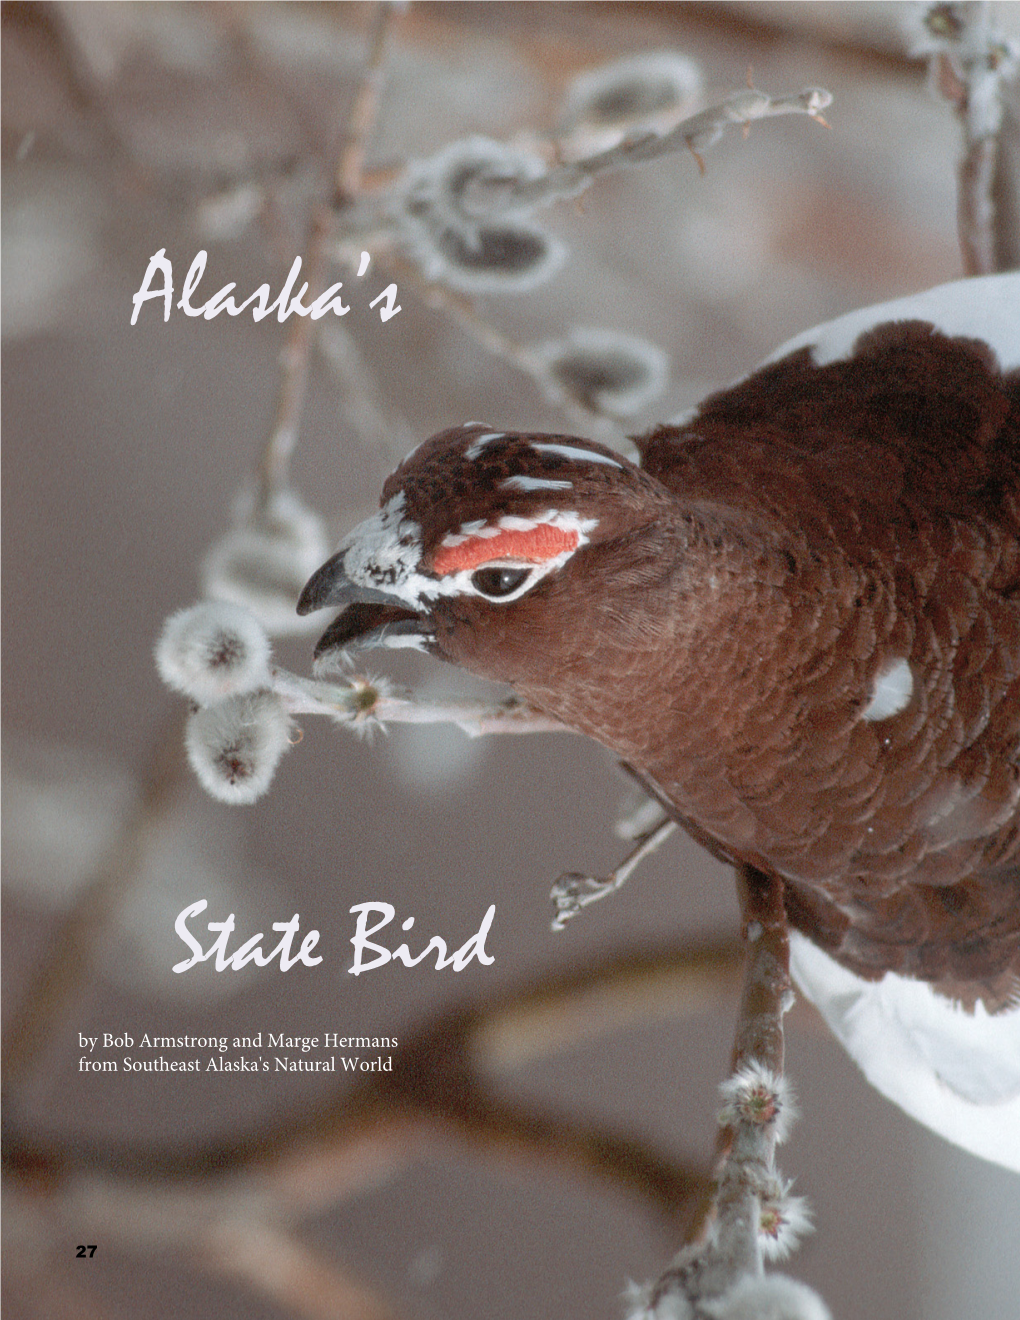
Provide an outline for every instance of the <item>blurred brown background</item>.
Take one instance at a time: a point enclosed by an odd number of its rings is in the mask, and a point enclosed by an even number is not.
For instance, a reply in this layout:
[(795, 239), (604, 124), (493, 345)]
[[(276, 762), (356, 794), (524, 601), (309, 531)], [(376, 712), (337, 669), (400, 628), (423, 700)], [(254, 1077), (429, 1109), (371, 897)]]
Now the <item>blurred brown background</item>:
[[(371, 9), (350, 5), (3, 5), (3, 144), (5, 763), (4, 983), (8, 1021), (62, 908), (94, 869), (178, 703), (159, 685), (150, 656), (163, 616), (196, 598), (198, 560), (220, 533), (272, 419), (282, 330), (274, 321), (162, 319), (152, 302), (131, 328), (131, 300), (153, 251), (166, 247), (179, 285), (197, 249), (210, 249), (209, 292), (234, 279), (243, 297), (265, 278), (276, 288), (302, 244), (300, 217), (361, 71)], [(133, 1140), (164, 1149), (243, 1132), (326, 1091), (317, 1076), (83, 1076), (77, 1033), (227, 1034), (278, 1031), (403, 1035), (437, 1008), (626, 950), (736, 930), (729, 876), (690, 843), (673, 839), (625, 890), (553, 936), (547, 890), (561, 870), (608, 870), (623, 850), (611, 827), (626, 785), (604, 751), (567, 736), (469, 741), (455, 731), (397, 729), (367, 745), (309, 718), (267, 797), (250, 809), (214, 805), (190, 780), (147, 850), (141, 880), (91, 981), (13, 1107), (18, 1123), (59, 1138)], [(832, 90), (831, 132), (793, 116), (731, 135), (708, 155), (705, 178), (686, 156), (605, 178), (548, 219), (572, 250), (564, 271), (533, 293), (478, 302), (489, 321), (522, 340), (545, 339), (579, 323), (629, 331), (660, 343), (672, 360), (669, 392), (629, 429), (673, 414), (751, 366), (794, 332), (852, 307), (919, 289), (961, 273), (953, 223), (958, 127), (903, 49), (901, 4), (413, 4), (395, 22), (370, 166), (396, 166), (459, 137), (548, 131), (568, 80), (587, 67), (644, 50), (678, 49), (700, 62), (709, 103), (753, 81), (774, 94), (816, 84)], [(836, 1316), (889, 1320), (1008, 1320), (1020, 1287), (1020, 1182), (946, 1147), (875, 1095), (806, 1009), (791, 1017), (787, 1062), (804, 1111), (780, 1164), (814, 1206), (818, 1230), (786, 1268), (820, 1289)], [(502, 1168), (440, 1140), (396, 1177), (305, 1220), (302, 1238), (389, 1299), (395, 1314), (448, 1320), (618, 1316), (623, 1282), (659, 1273), (672, 1244), (637, 1201), (551, 1167)], [(383, 327), (362, 301), (343, 322), (363, 360), (353, 389), (316, 356), (294, 477), (337, 534), (373, 509), (382, 479), (407, 447), (398, 433), (388, 451), (364, 420), (370, 395), (417, 437), (471, 417), (510, 429), (564, 429), (563, 418), (534, 387), (403, 286), (401, 314)], [(628, 1131), (679, 1157), (708, 1152), (716, 1083), (726, 1071), (734, 1003), (723, 998), (717, 1010), (578, 1042), (500, 1081), (510, 1095)], [(7, 1315), (285, 1317), (283, 1305), (212, 1276), (173, 1249), (116, 1244), (83, 1215), (77, 1240), (102, 1244), (93, 1262), (74, 1261), (72, 1243), (41, 1255), (38, 1224), (18, 1201), (8, 1223)], [(322, 932), (322, 966), (219, 976), (206, 964), (179, 979), (173, 915), (198, 896), (249, 933), (294, 914)], [(356, 980), (345, 973), (352, 903), (388, 900), (421, 931), (465, 939), (494, 902), (493, 967), (441, 974), (392, 966)], [(243, 233), (214, 241), (205, 203), (250, 183), (269, 184), (271, 203)], [(473, 690), (467, 679), (420, 658), (385, 657), (374, 666), (432, 691)], [(279, 645), (282, 662), (308, 673), (312, 636)]]

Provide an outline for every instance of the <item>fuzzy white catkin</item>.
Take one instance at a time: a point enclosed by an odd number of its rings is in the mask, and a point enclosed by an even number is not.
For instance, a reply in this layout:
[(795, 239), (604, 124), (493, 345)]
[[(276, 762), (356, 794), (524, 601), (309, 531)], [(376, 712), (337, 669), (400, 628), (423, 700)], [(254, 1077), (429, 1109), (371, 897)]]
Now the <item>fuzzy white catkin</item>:
[(694, 1313), (690, 1302), (679, 1293), (671, 1292), (659, 1298), (653, 1307), (650, 1303), (649, 1298), (651, 1288), (631, 1283), (625, 1294), (625, 1300), (627, 1304), (626, 1320), (693, 1320)]
[(411, 231), (414, 255), (427, 278), (467, 294), (510, 294), (528, 291), (550, 279), (564, 263), (567, 249), (559, 239), (536, 224), (518, 222), (479, 226), (474, 233), (466, 233), (452, 227), (437, 229), (422, 225)]
[(176, 612), (167, 619), (155, 648), (157, 670), (165, 683), (205, 707), (226, 697), (265, 686), (269, 677), (270, 643), (258, 619), (241, 606), (228, 602), (204, 601)]
[(667, 1291), (651, 1305), (649, 1288), (632, 1285), (627, 1294), (627, 1320), (832, 1320), (831, 1312), (818, 1294), (806, 1285), (785, 1275), (773, 1274), (765, 1276), (743, 1276), (719, 1297), (690, 1299), (677, 1291)]
[(397, 217), (413, 255), (427, 278), (468, 294), (525, 292), (550, 278), (564, 262), (567, 250), (560, 240), (528, 218), (539, 202), (519, 197), (515, 187), (541, 178), (547, 166), (538, 154), (478, 136), (449, 144), (433, 157), (410, 165), (403, 187)]
[(668, 379), (668, 357), (657, 346), (635, 336), (605, 329), (576, 327), (563, 339), (547, 341), (537, 347), (537, 355), (544, 362), (556, 385), (590, 408), (596, 408), (612, 416), (621, 418), (633, 415), (661, 393)]
[(265, 509), (256, 508), (252, 492), (242, 492), (235, 514), (235, 525), (209, 549), (201, 569), (203, 592), (209, 598), (235, 603), (254, 614), (270, 635), (298, 635), (318, 628), (322, 622), (316, 618), (296, 615), (296, 603), (303, 585), (330, 553), (329, 539), (321, 519), (292, 490), (276, 491)]
[(719, 1090), (723, 1102), (718, 1115), (720, 1123), (736, 1125), (743, 1123), (770, 1129), (776, 1142), (784, 1141), (797, 1114), (797, 1110), (791, 1087), (785, 1077), (776, 1073), (756, 1060), (750, 1060), (720, 1085)]
[[(814, 1230), (810, 1206), (804, 1197), (786, 1195), (773, 1206), (763, 1208), (763, 1225), (759, 1235), (760, 1244), (764, 1255), (771, 1261), (782, 1261), (794, 1252), (803, 1237)], [(770, 1211), (769, 1217), (765, 1218), (765, 1211)]]
[(805, 1197), (790, 1195), (790, 1184), (776, 1175), (767, 1180), (760, 1194), (760, 1220), (759, 1243), (766, 1258), (773, 1261), (785, 1259), (796, 1249), (803, 1237), (813, 1231), (813, 1220), (810, 1207)]
[(246, 805), (254, 802), (268, 789), (280, 759), (289, 746), (291, 720), (279, 699), (271, 692), (264, 691), (232, 697), (194, 712), (188, 723), (185, 741), (189, 762), (202, 785), (215, 799), (234, 805)]
[[(190, 1003), (198, 1011), (209, 1011), (209, 999), (234, 995), (248, 982), (247, 969), (238, 976), (214, 976), (202, 982), (172, 973), (167, 954), (181, 900), (182, 877), (186, 877), (189, 891), (207, 897), (212, 911), (236, 911), (243, 896), (246, 914), (268, 921), (280, 902), (269, 877), (242, 855), (241, 833), (236, 816), (191, 801), (178, 803), (160, 823), (151, 822), (131, 889), (111, 916), (107, 939), (97, 954), (96, 974), (129, 994)], [(135, 810), (141, 786), (123, 769), (90, 749), (88, 753), (62, 742), (41, 741), (3, 732), (3, 881), (34, 907), (64, 912), (96, 875)]]
[(522, 218), (534, 209), (535, 203), (517, 200), (513, 188), (514, 182), (527, 182), (541, 177), (546, 171), (545, 160), (536, 153), (480, 136), (472, 136), (449, 144), (433, 156), (410, 166), (405, 184), (404, 207), (408, 215), (427, 222), (439, 229), (452, 228), (465, 233), (475, 232), (477, 225), (500, 218)]
[(611, 125), (628, 126), (636, 121), (659, 118), (671, 112), (678, 114), (687, 110), (702, 93), (702, 76), (696, 62), (678, 52), (659, 51), (626, 58), (582, 73), (572, 83), (563, 108), (562, 126), (568, 130), (581, 123), (603, 126)]
[(699, 1302), (699, 1314), (707, 1320), (832, 1320), (831, 1313), (817, 1293), (806, 1285), (785, 1275), (773, 1274), (759, 1277), (744, 1276), (720, 1298)]

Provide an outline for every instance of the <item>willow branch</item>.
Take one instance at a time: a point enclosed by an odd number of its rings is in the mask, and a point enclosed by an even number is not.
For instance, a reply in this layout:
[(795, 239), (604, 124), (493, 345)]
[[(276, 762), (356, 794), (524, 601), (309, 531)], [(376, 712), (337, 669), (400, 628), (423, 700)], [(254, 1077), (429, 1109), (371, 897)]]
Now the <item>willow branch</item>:
[[(780, 1078), (784, 1073), (784, 1033), (782, 1019), (791, 1001), (788, 933), (780, 881), (767, 878), (749, 866), (737, 870), (737, 885), (742, 917), (742, 933), (747, 953), (741, 1002), (735, 1034), (731, 1068), (734, 1074), (754, 1063), (768, 1069)], [(720, 1186), (725, 1182), (726, 1166), (735, 1146), (736, 1130), (732, 1124), (721, 1124), (717, 1140), (717, 1155), (721, 1163)], [(718, 1212), (718, 1205), (714, 1197), (706, 1202), (692, 1232), (691, 1241), (703, 1240)], [(765, 1154), (771, 1161), (775, 1144), (773, 1136)]]
[(728, 129), (739, 126), (746, 132), (753, 122), (776, 116), (803, 114), (824, 125), (821, 112), (833, 101), (830, 91), (812, 86), (794, 94), (773, 97), (752, 87), (742, 90), (684, 120), (664, 134), (648, 129), (632, 133), (610, 148), (576, 160), (558, 163), (537, 178), (507, 177), (488, 179), (482, 174), (472, 181), (463, 196), (464, 209), (480, 219), (510, 208), (535, 207), (578, 196), (600, 174), (645, 163), (684, 150), (690, 151), (702, 169), (701, 153), (715, 144)]
[(377, 119), (384, 77), (384, 58), (387, 40), (399, 6), (384, 0), (375, 5), (367, 53), (357, 93), (348, 118), (335, 172), (334, 207), (341, 209), (360, 195), (364, 173), (368, 141)]
[(514, 697), (495, 702), (469, 698), (453, 698), (425, 701), (411, 694), (396, 695), (385, 680), (354, 675), (340, 684), (311, 679), (274, 667), (271, 679), (271, 688), (291, 715), (321, 715), (358, 729), (395, 724), (426, 724), (453, 723), (470, 737), (498, 734), (531, 734), (539, 732), (575, 732), (560, 722), (533, 709)]
[(1015, 120), (1007, 113), (1006, 98), (1012, 84), (1015, 95), (1020, 48), (995, 27), (988, 3), (933, 3), (921, 7), (917, 52), (929, 55), (932, 78), (942, 96), (953, 106), (962, 129), (964, 146), (957, 173), (957, 227), (964, 268), (968, 275), (985, 274), (1010, 267), (1017, 248), (1015, 195), (1010, 197), (1011, 174), (1016, 164), (1002, 148), (1003, 128), (1015, 132)]
[(303, 1320), (394, 1320), (396, 1313), (376, 1292), (354, 1278), (345, 1270), (276, 1226), (244, 1219), (215, 1225), (204, 1235), (198, 1250), (199, 1258), (214, 1272), (240, 1281), (250, 1290), (275, 1301)]
[(153, 740), (138, 799), (92, 878), (81, 888), (72, 906), (61, 917), (48, 948), (3, 1037), (3, 1069), (5, 1086), (18, 1085), (29, 1075), (72, 1001), (81, 993), (93, 975), (96, 955), (112, 918), (136, 885), (150, 842), (166, 819), (176, 799), (178, 789), (186, 782), (183, 737), (186, 712), (180, 711)]
[[(304, 247), (303, 269), (309, 286), (308, 301), (313, 301), (323, 290), (328, 251), (338, 213), (359, 195), (368, 139), (376, 120), (382, 83), (385, 44), (396, 7), (383, 1), (374, 10), (368, 50), (360, 82), (346, 125), (334, 173), (335, 188), (331, 206), (317, 205), (313, 210)], [(274, 494), (287, 486), (290, 462), (296, 444), (306, 391), (309, 361), (318, 323), (309, 316), (294, 317), (281, 356), (281, 375), (274, 422), (257, 467), (259, 506), (264, 509)]]
[[(89, 981), (96, 952), (111, 919), (135, 883), (152, 831), (164, 818), (182, 776), (181, 733), (178, 728), (172, 736), (160, 735), (153, 745), (140, 799), (99, 872), (82, 890), (73, 906), (62, 918), (50, 948), (4, 1038), (3, 1057), (6, 1079), (17, 1082), (31, 1069), (66, 1005)], [(283, 351), (275, 420), (257, 466), (259, 506), (263, 509), (285, 485), (303, 408), (313, 325), (310, 317), (295, 317)], [(374, 24), (365, 83), (373, 85), (371, 96), (363, 91), (355, 100), (354, 117), (340, 157), (344, 184), (355, 189), (360, 175), (364, 144), (378, 96), (379, 64), (392, 7), (384, 4), (379, 7)], [(316, 291), (321, 285), (332, 218), (321, 206), (312, 217), (306, 242), (305, 267), (308, 280)]]
[(574, 428), (607, 442), (619, 441), (620, 423), (598, 405), (596, 401), (583, 401), (570, 394), (555, 380), (542, 356), (529, 344), (520, 342), (495, 326), (479, 313), (472, 299), (441, 284), (427, 281), (422, 277), (417, 266), (406, 260), (390, 259), (398, 272), (402, 286), (411, 286), (416, 290), (426, 306), (444, 314), (463, 332), (491, 356), (506, 363), (532, 380), (542, 394), (557, 405)]
[[(297, 442), (306, 394), (310, 355), (318, 324), (309, 316), (293, 317), (280, 358), (280, 376), (273, 424), (258, 461), (256, 472), (258, 494), (257, 507), (264, 512), (274, 496), (289, 485), (290, 462)], [(325, 246), (332, 228), (332, 221), (326, 209), (320, 206), (315, 208), (306, 239), (303, 268), (309, 288), (308, 301), (313, 301), (324, 290)]]
[[(664, 1320), (679, 1314), (759, 1314), (779, 1314), (774, 1308), (775, 1293), (762, 1271), (763, 1236), (787, 1247), (808, 1218), (775, 1171), (775, 1146), (784, 1134), (793, 1107), (783, 1075), (784, 1050), (783, 1017), (790, 1003), (789, 952), (782, 882), (745, 864), (737, 872), (747, 958), (743, 992), (735, 1037), (732, 1074), (721, 1089), (724, 1102), (720, 1116), (719, 1161), (715, 1190), (694, 1220), (687, 1244), (662, 1276), (640, 1295), (633, 1320)], [(810, 1296), (812, 1314), (825, 1315), (824, 1304), (801, 1285), (793, 1285), (803, 1300)], [(798, 1308), (782, 1314), (808, 1314)]]
[(334, 374), (345, 426), (352, 428), (365, 447), (394, 466), (410, 451), (420, 438), (407, 423), (406, 419), (389, 406), (378, 388), (373, 371), (366, 361), (352, 332), (340, 321), (321, 326), (318, 342), (318, 350)]
[(241, 1213), (284, 1224), (385, 1182), (434, 1146), (437, 1132), (469, 1146), (477, 1156), (527, 1166), (561, 1165), (637, 1196), (676, 1232), (708, 1188), (707, 1174), (663, 1156), (626, 1136), (510, 1104), (494, 1094), (488, 1080), (569, 1045), (648, 1020), (689, 1018), (714, 1005), (737, 985), (741, 953), (731, 940), (632, 954), (553, 977), (440, 1016), (421, 1029), (393, 1055), (394, 1068), (240, 1136), (191, 1148), (156, 1149), (76, 1140), (43, 1140), (20, 1130), (16, 1113), (9, 1113), (3, 1163), (14, 1186), (43, 1187), (69, 1214), (100, 1219), (124, 1242), (150, 1241), (152, 1235), (192, 1233)]

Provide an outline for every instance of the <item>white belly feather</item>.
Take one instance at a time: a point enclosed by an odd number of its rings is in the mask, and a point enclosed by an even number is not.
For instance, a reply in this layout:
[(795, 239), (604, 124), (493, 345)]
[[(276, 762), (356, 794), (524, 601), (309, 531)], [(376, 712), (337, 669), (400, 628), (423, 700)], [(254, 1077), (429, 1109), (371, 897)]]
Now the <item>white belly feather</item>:
[(915, 1119), (967, 1151), (1020, 1173), (1020, 1004), (992, 1016), (980, 1005), (971, 1013), (934, 992), (927, 984), (888, 973), (878, 982), (865, 981), (845, 969), (798, 932), (790, 932), (791, 971), (798, 986), (813, 1003), (873, 1086)]

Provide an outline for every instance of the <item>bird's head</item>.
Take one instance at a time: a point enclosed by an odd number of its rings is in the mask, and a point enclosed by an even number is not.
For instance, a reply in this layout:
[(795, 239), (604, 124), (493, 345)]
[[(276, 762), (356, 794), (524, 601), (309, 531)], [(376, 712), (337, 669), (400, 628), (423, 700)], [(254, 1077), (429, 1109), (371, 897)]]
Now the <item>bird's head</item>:
[[(660, 483), (618, 454), (594, 442), (561, 435), (505, 433), (471, 424), (438, 433), (411, 453), (384, 484), (380, 512), (356, 527), (305, 586), (298, 604), (299, 614), (334, 606), (341, 611), (317, 644), (316, 657), (357, 647), (415, 647), (493, 679), (526, 685), (532, 669), (576, 664), (593, 646), (596, 615), (599, 633), (613, 626), (612, 590), (638, 593), (657, 572), (656, 539), (666, 535), (672, 501)], [(642, 611), (618, 608), (622, 629)]]

